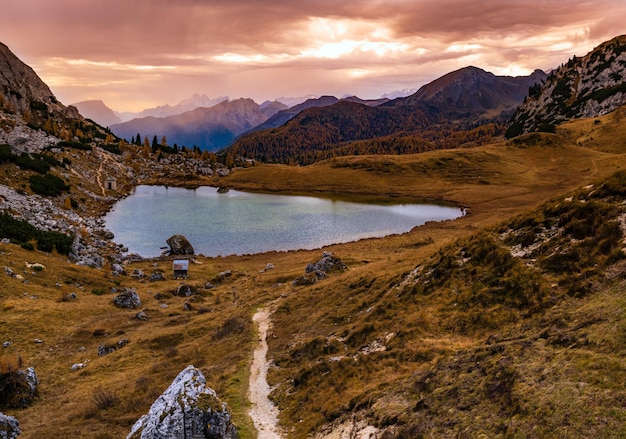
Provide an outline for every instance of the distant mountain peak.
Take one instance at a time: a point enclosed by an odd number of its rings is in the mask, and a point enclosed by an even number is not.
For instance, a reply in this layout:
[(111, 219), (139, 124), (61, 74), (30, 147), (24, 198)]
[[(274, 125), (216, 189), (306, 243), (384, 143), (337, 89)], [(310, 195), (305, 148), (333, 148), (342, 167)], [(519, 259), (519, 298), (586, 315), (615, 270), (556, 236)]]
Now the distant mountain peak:
[(218, 150), (230, 144), (240, 134), (260, 124), (279, 111), (285, 108), (283, 104), (275, 102), (269, 104), (262, 108), (250, 98), (240, 98), (233, 100), (224, 100), (210, 107), (199, 107), (182, 113), (164, 117), (146, 116), (110, 126), (111, 130), (121, 137), (131, 140), (137, 133), (142, 137), (165, 136), (170, 144), (191, 147), (195, 145), (201, 149)]
[(490, 117), (509, 117), (523, 100), (527, 94), (530, 86), (540, 82), (548, 76), (539, 69), (529, 76), (512, 77), (508, 76), (499, 76), (474, 66), (468, 66), (449, 73), (423, 86), (415, 93), (407, 97), (394, 100), (384, 105), (416, 105), (420, 103), (434, 106), (448, 115), (464, 118), (470, 115), (476, 118), (484, 114)]
[(80, 114), (92, 120), (105, 127), (107, 127), (114, 124), (121, 123), (121, 119), (101, 100), (88, 100), (71, 104), (79, 110)]

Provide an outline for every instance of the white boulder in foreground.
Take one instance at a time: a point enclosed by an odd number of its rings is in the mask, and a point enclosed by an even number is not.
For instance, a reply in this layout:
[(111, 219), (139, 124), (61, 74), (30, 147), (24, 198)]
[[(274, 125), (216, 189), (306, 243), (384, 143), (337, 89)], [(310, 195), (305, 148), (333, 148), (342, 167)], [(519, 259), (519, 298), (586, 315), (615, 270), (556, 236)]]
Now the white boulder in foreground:
[(200, 370), (190, 365), (180, 373), (169, 387), (152, 405), (147, 415), (142, 416), (133, 426), (126, 439), (238, 439), (236, 428), (231, 422), (231, 416), (226, 406), (217, 396), (213, 390), (206, 386), (206, 380)]

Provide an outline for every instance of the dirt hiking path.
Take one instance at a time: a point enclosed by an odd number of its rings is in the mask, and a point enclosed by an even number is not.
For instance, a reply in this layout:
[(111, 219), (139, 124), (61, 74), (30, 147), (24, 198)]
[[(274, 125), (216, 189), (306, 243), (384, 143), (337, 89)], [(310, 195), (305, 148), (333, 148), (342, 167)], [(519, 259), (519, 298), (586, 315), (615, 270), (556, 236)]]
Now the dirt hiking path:
[(267, 358), (268, 347), (267, 342), (267, 334), (270, 324), (270, 312), (266, 309), (259, 309), (253, 317), (253, 321), (258, 324), (259, 344), (254, 351), (250, 374), (248, 397), (252, 405), (249, 413), (258, 432), (258, 439), (279, 439), (282, 437), (278, 428), (278, 410), (269, 399), (270, 387), (267, 381), (267, 373), (269, 366), (269, 362)]

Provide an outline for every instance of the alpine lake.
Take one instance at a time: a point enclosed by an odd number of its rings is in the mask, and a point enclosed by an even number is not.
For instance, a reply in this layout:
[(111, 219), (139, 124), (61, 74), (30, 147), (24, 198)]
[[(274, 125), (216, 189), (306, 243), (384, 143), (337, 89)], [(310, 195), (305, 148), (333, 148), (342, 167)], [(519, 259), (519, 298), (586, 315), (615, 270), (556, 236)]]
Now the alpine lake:
[(461, 208), (428, 204), (379, 204), (347, 202), (315, 197), (250, 193), (231, 190), (221, 194), (217, 188), (207, 186), (194, 189), (142, 185), (136, 187), (131, 195), (117, 202), (105, 217), (106, 228), (114, 233), (116, 241), (128, 248), (128, 252), (146, 257), (158, 257), (167, 247), (166, 240), (173, 235), (182, 234), (190, 241), (196, 253), (211, 257), (318, 248), (332, 244), (354, 241), (365, 238), (382, 237), (406, 232), (429, 221), (443, 221), (460, 217), (463, 213)]

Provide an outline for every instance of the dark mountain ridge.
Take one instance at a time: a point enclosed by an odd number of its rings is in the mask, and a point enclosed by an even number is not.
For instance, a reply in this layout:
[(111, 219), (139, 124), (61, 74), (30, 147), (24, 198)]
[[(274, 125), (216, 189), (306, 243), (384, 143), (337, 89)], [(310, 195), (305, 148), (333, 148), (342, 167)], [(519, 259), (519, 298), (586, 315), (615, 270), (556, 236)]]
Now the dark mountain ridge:
[[(530, 86), (538, 83), (547, 76), (539, 70), (527, 77), (501, 77), (474, 67), (468, 67), (451, 73), (424, 86), (410, 96), (381, 103), (376, 106), (368, 106), (358, 102), (338, 102), (323, 107), (305, 108), (296, 116), (281, 126), (246, 134), (239, 138), (227, 151), (262, 160), (306, 164), (336, 155), (378, 153), (417, 152), (429, 149), (458, 146), (463, 143), (463, 136), (457, 136), (454, 141), (444, 141), (455, 131), (472, 129), (490, 123), (503, 123), (522, 101)], [(345, 147), (347, 142), (361, 141), (358, 150)], [(380, 138), (386, 139), (371, 146), (361, 142)], [(489, 129), (480, 135), (489, 138), (499, 130)], [(403, 145), (397, 147), (397, 138), (402, 138)]]
[(374, 100), (364, 100), (354, 96), (339, 99), (333, 96), (322, 96), (318, 98), (308, 99), (304, 102), (278, 112), (263, 123), (258, 126), (253, 128), (250, 132), (279, 127), (295, 117), (300, 112), (310, 108), (325, 107), (335, 104), (341, 101), (346, 101), (358, 103), (369, 106), (376, 106), (389, 101), (390, 100), (385, 98)]
[(496, 117), (512, 113), (528, 94), (528, 88), (547, 79), (547, 74), (540, 70), (535, 70), (531, 75), (518, 77), (498, 76), (477, 67), (470, 66), (449, 73), (425, 85), (412, 95), (405, 98), (399, 98), (389, 102), (387, 106), (410, 105), (422, 102), (435, 106), (451, 116), (460, 118), (481, 116)]

